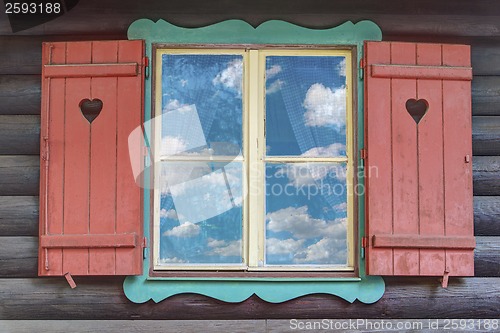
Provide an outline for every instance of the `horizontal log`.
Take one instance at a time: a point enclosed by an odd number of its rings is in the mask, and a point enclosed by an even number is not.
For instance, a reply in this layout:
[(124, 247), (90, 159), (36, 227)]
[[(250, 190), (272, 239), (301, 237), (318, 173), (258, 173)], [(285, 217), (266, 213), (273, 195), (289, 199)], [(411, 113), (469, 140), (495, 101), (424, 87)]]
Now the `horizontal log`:
[(0, 52), (0, 75), (8, 74), (15, 75), (25, 74), (30, 75), (40, 75), (42, 67), (41, 60), (41, 56), (42, 42), (61, 41), (96, 40), (120, 40), (127, 39), (125, 30), (121, 34), (113, 35), (106, 34), (94, 35), (52, 35), (30, 36), (0, 36), (0, 44), (2, 47), (2, 52)]
[(500, 236), (500, 196), (474, 196), (474, 215), (475, 235), (480, 236)]
[(195, 319), (213, 320), (232, 319), (345, 318), (377, 318), (386, 319), (409, 318), (498, 318), (500, 314), (500, 278), (450, 278), (448, 289), (443, 289), (436, 278), (386, 278), (386, 291), (381, 300), (368, 306), (359, 302), (349, 303), (336, 297), (327, 295), (310, 295), (279, 304), (266, 303), (254, 295), (243, 302), (234, 304), (221, 302), (204, 296), (191, 294), (177, 295), (156, 304), (151, 301), (143, 304), (134, 304), (124, 296), (121, 278), (93, 278), (75, 277), (77, 288), (71, 290), (63, 277), (54, 278), (0, 279), (0, 319), (22, 320), (31, 319), (75, 320), (162, 319), (190, 320)]
[(41, 79), (39, 75), (0, 75), (0, 115), (16, 114), (19, 115), (33, 115), (40, 114), (41, 94), (41, 86), (40, 81)]
[(496, 116), (474, 116), (472, 119), (472, 137), (473, 151), (474, 155), (500, 155), (500, 117)]
[(475, 156), (473, 159), (473, 187), (474, 195), (478, 195), (495, 196), (500, 195), (500, 156)]
[(477, 237), (477, 244), (474, 255), (475, 276), (488, 277), (500, 277), (500, 244), (499, 237)]
[(38, 221), (39, 205), (38, 196), (0, 196), (0, 236), (38, 236)]
[(0, 321), (0, 327), (4, 327), (10, 333), (23, 333), (42, 332), (61, 333), (76, 332), (75, 329), (81, 332), (92, 332), (107, 333), (126, 332), (143, 333), (158, 332), (167, 333), (190, 332), (218, 333), (223, 332), (243, 333), (252, 332), (256, 333), (261, 332), (268, 332), (268, 329), (278, 328), (285, 326), (286, 322), (290, 325), (289, 321), (276, 321), (273, 325), (269, 326), (266, 319), (259, 320), (215, 320), (211, 321), (203, 320), (181, 320), (159, 321), (145, 320), (141, 321), (133, 320), (114, 320), (110, 321), (102, 320), (98, 321), (88, 320), (64, 321), (50, 320), (5, 321)]
[(13, 154), (17, 155), (26, 154), (39, 154), (40, 119), (40, 116), (30, 115), (0, 115), (0, 154)]
[(472, 113), (476, 116), (500, 116), (500, 76), (474, 76), (472, 83)]
[(0, 195), (11, 196), (30, 196), (38, 195), (39, 191), (39, 156), (35, 155), (28, 156), (18, 155), (0, 155)]
[[(146, 16), (154, 20), (162, 18), (181, 26), (204, 26), (225, 20), (237, 18), (244, 20), (255, 26), (269, 19), (279, 19), (314, 28), (330, 27), (348, 20), (356, 21), (368, 19), (378, 23), (384, 33), (390, 34), (452, 36), (497, 36), (500, 32), (498, 10), (498, 4), (491, 2), (468, 11), (470, 5), (459, 6), (460, 10), (450, 10), (455, 4), (448, 8), (430, 3), (400, 6), (393, 1), (381, 1), (372, 6), (363, 0), (353, 1), (353, 5), (342, 5), (338, 3), (318, 0), (302, 4), (292, 4), (288, 1), (280, 0), (271, 3), (263, 0), (251, 2), (218, 0), (208, 5), (198, 0), (183, 1), (176, 5), (162, 1), (154, 1), (139, 5), (131, 0), (125, 1), (117, 7), (114, 3), (92, 0), (80, 3), (68, 14), (46, 23), (17, 33), (21, 35), (64, 34), (123, 33), (132, 21)], [(0, 22), (0, 35), (13, 34), (7, 19)]]
[(37, 267), (38, 263), (38, 237), (4, 237), (0, 237), (1, 244), (0, 245), (1, 250), (0, 253), (0, 277), (36, 277), (38, 271)]
[(474, 75), (486, 75), (490, 76), (495, 75), (500, 75), (500, 43), (496, 42), (488, 41), (473, 43), (471, 50), (471, 54), (472, 66)]
[[(302, 331), (314, 331), (327, 330), (345, 333), (380, 332), (390, 328), (395, 331), (398, 326), (400, 332), (434, 333), (438, 331), (446, 331), (450, 329), (452, 322), (448, 319), (438, 319), (434, 320), (424, 319), (414, 319), (410, 320), (400, 319), (373, 319), (365, 320), (333, 319), (329, 318), (318, 319), (302, 319), (216, 320), (171, 320), (167, 321), (155, 320), (101, 320), (97, 321), (89, 320), (60, 321), (54, 320), (34, 320), (0, 321), (0, 327), (6, 327), (9, 333), (24, 333), (39, 332), (64, 333), (73, 332), (76, 327), (81, 331), (106, 333), (125, 332), (145, 333), (154, 332), (170, 333), (185, 332), (193, 332), (216, 333), (223, 332), (244, 333), (249, 332), (260, 333), (278, 333)], [(489, 332), (483, 328), (485, 322), (467, 320), (460, 322), (453, 322), (461, 327), (468, 327), (466, 332)]]
[[(11, 277), (33, 277), (37, 276), (38, 237), (6, 237), (0, 237), (0, 278)], [(476, 237), (475, 263), (476, 269), (476, 276), (483, 276), (479, 274), (486, 274), (486, 276), (491, 276), (492, 272), (497, 272), (495, 276), (500, 276), (500, 271), (498, 271), (500, 264), (500, 237), (491, 237), (485, 236), (483, 237)], [(24, 258), (22, 264), (17, 262), (20, 257)], [(496, 259), (497, 265), (490, 264)]]

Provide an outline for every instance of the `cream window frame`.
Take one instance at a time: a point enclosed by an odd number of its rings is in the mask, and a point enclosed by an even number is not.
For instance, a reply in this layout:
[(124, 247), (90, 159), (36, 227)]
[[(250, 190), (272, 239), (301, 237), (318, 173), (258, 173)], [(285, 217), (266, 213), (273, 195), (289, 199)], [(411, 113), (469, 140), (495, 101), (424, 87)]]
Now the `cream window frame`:
[[(162, 109), (161, 87), (162, 81), (161, 58), (163, 54), (231, 54), (243, 56), (242, 123), (243, 143), (243, 158), (238, 159), (244, 164), (242, 177), (244, 198), (243, 203), (242, 244), (243, 264), (213, 264), (157, 265), (160, 254), (159, 238), (160, 220), (160, 186), (154, 186), (153, 214), (153, 270), (160, 271), (252, 271), (272, 272), (276, 271), (289, 272), (354, 272), (356, 268), (354, 205), (355, 161), (354, 155), (353, 92), (352, 49), (312, 49), (275, 47), (269, 48), (168, 48), (158, 48), (155, 57), (155, 90), (154, 103), (156, 111)], [(347, 217), (348, 221), (347, 238), (348, 261), (346, 266), (324, 265), (265, 265), (265, 162), (300, 163), (347, 163)], [(321, 157), (265, 156), (265, 89), (266, 83), (265, 72), (267, 56), (344, 56), (346, 61), (346, 157)], [(160, 156), (160, 144), (153, 144), (155, 166), (159, 162), (167, 160), (174, 161), (200, 160), (200, 158), (178, 157), (164, 158)], [(155, 142), (161, 142), (161, 117), (156, 117), (153, 127)], [(155, 169), (154, 174), (155, 185), (159, 185), (159, 170)], [(215, 162), (229, 160), (223, 156), (206, 160)], [(252, 188), (260, 189), (257, 193)], [(250, 212), (257, 212), (250, 216)]]

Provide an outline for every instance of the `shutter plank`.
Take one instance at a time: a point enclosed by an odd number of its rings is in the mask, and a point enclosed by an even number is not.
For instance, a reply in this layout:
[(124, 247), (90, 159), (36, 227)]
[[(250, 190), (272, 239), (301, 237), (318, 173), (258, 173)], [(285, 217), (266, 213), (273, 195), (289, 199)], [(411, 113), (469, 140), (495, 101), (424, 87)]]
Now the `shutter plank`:
[[(418, 79), (417, 84), (417, 98), (425, 99), (429, 104), (429, 109), (418, 125), (418, 177), (419, 191), (418, 195), (419, 207), (419, 235), (444, 236), (444, 186), (443, 163), (443, 132), (442, 109), (442, 85), (440, 80), (427, 80)], [(421, 275), (440, 275), (444, 273), (445, 267), (445, 250), (420, 249), (420, 261), (427, 264), (419, 266)], [(417, 65), (441, 65), (441, 45), (435, 44), (417, 44)]]
[[(41, 130), (42, 136), (41, 143), (40, 187), (40, 234), (63, 234), (64, 197), (63, 199), (65, 166), (64, 154), (65, 146), (65, 105), (66, 79), (45, 79), (42, 96)], [(44, 275), (62, 275), (62, 263), (63, 257), (61, 249), (40, 249), (39, 263), (39, 274)], [(60, 63), (66, 63), (66, 43), (60, 43), (56, 45), (43, 44), (43, 63), (55, 62)], [(43, 156), (49, 152), (49, 165), (47, 170)], [(48, 143), (43, 138), (44, 136), (48, 137)], [(45, 144), (50, 145), (50, 151)]]
[[(446, 191), (445, 202), (445, 234), (452, 236), (464, 236), (473, 235), (473, 224), (468, 222), (473, 220), (472, 175), (472, 163), (466, 163), (466, 155), (472, 156), (471, 131), (471, 101), (470, 96), (471, 86), (469, 81), (443, 81), (443, 102), (445, 129), (444, 144), (445, 158), (444, 162)], [(473, 252), (461, 250), (446, 250), (446, 267), (451, 275), (474, 275)], [(443, 65), (452, 66), (462, 66), (470, 64), (470, 51), (468, 46), (454, 45), (443, 45)]]
[[(89, 234), (89, 206), (90, 128), (89, 122), (83, 117), (79, 105), (82, 99), (91, 98), (91, 78), (66, 78), (65, 118), (65, 152), (64, 203), (64, 234)], [(63, 274), (68, 272), (74, 275), (88, 275), (88, 249), (65, 249), (63, 256)], [(91, 49), (90, 42), (77, 42), (75, 43), (67, 43), (66, 56), (67, 63), (91, 63)]]
[[(92, 98), (102, 99), (103, 105), (100, 115), (91, 123), (91, 146), (90, 185), (91, 189), (90, 196), (90, 234), (114, 234), (116, 230), (116, 152), (116, 103), (117, 77), (93, 77), (92, 82)], [(115, 274), (115, 249), (89, 249), (89, 274)], [(106, 63), (117, 63), (118, 42), (110, 41), (108, 42), (92, 42), (92, 60), (93, 64)]]
[[(366, 122), (370, 124), (366, 129), (366, 145), (368, 153), (366, 173), (367, 195), (366, 215), (369, 222), (365, 225), (367, 235), (376, 234), (392, 234), (393, 221), (392, 200), (392, 182), (386, 180), (392, 179), (391, 111), (391, 97), (390, 92), (391, 80), (384, 78), (372, 78), (366, 94), (365, 114)], [(372, 275), (393, 274), (393, 249), (375, 248), (367, 252), (367, 273)], [(364, 50), (373, 62), (382, 63), (390, 63), (390, 43), (368, 43), (369, 47)], [(385, 194), (382, 196), (377, 194), (371, 195), (370, 187)]]
[[(398, 79), (392, 79), (391, 91), (392, 95), (392, 138), (393, 152), (392, 156), (393, 162), (393, 198), (394, 222), (393, 233), (408, 234), (418, 233), (418, 192), (417, 147), (417, 134), (415, 122), (406, 109), (406, 100), (416, 97), (416, 80)], [(394, 249), (394, 275), (419, 275), (419, 251), (414, 249)], [(391, 43), (391, 64), (416, 64), (416, 50), (414, 44), (404, 43)]]
[[(143, 95), (139, 93), (142, 89), (144, 74), (139, 78), (118, 77), (117, 100), (117, 122), (118, 126), (117, 133), (117, 202), (116, 233), (128, 233), (137, 231), (138, 227), (141, 235), (143, 226), (141, 205), (136, 203), (141, 203), (141, 189), (135, 182), (131, 167), (129, 154), (128, 137), (133, 130), (142, 123)], [(134, 249), (116, 249), (116, 274), (122, 274), (133, 271), (127, 274), (142, 274), (142, 249), (138, 247)], [(131, 41), (118, 43), (118, 62), (142, 61), (144, 53), (142, 41)]]

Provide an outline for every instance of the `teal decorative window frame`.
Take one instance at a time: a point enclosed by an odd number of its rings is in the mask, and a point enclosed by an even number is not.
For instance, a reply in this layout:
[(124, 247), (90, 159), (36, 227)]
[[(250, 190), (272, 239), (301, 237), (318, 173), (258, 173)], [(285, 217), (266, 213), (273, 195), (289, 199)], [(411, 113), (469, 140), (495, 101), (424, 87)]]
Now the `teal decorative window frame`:
[[(382, 277), (365, 275), (365, 258), (361, 253), (358, 259), (359, 269), (359, 278), (272, 278), (268, 277), (234, 278), (224, 278), (150, 277), (150, 260), (146, 255), (142, 276), (128, 276), (124, 282), (124, 291), (129, 300), (136, 303), (142, 303), (151, 300), (159, 302), (173, 295), (184, 293), (196, 293), (227, 302), (241, 302), (254, 294), (267, 302), (278, 303), (309, 294), (319, 293), (336, 295), (352, 303), (357, 299), (365, 304), (374, 303), (381, 298), (385, 290), (385, 284)], [(181, 28), (160, 20), (156, 22), (146, 19), (141, 19), (132, 23), (128, 30), (128, 38), (145, 40), (147, 56), (152, 59), (152, 43), (178, 44), (266, 44), (353, 45), (357, 47), (357, 59), (362, 59), (364, 40), (381, 40), (382, 36), (380, 28), (372, 21), (361, 21), (357, 23), (347, 22), (334, 28), (319, 30), (304, 28), (287, 22), (274, 20), (265, 22), (256, 28), (241, 20), (231, 20), (200, 28)], [(361, 74), (357, 76), (357, 98), (358, 150), (364, 147), (364, 119), (363, 110), (364, 94)], [(151, 120), (151, 99), (152, 87), (151, 78), (146, 78), (145, 83), (145, 121)], [(358, 202), (358, 249), (364, 230), (364, 195), (360, 195)], [(150, 197), (146, 195), (144, 199), (144, 231), (146, 238), (150, 241)], [(359, 158), (358, 167), (363, 167)], [(360, 183), (364, 183), (364, 179), (360, 178)], [(149, 183), (149, 179), (145, 179), (145, 183)]]

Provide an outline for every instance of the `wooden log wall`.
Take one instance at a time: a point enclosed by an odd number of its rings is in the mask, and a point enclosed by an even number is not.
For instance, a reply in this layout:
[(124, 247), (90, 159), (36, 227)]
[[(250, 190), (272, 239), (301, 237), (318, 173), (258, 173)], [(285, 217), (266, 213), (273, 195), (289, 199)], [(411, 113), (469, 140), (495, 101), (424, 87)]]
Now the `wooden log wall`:
[[(229, 1), (225, 0), (207, 1), (197, 0), (140, 2), (129, 0), (115, 1), (90, 0), (80, 2), (71, 12), (46, 24), (13, 34), (4, 13), (0, 13), (0, 319), (82, 319), (257, 319), (318, 318), (498, 318), (500, 314), (500, 2), (477, 0), (472, 2), (467, 0), (443, 1), (428, 0), (408, 2), (394, 0), (380, 1), (289, 1), (279, 0)], [(476, 276), (471, 278), (451, 278), (448, 289), (442, 289), (435, 278), (386, 278), (386, 294), (377, 304), (367, 305), (357, 302), (350, 304), (333, 296), (319, 295), (306, 296), (280, 304), (269, 304), (254, 296), (242, 303), (228, 304), (198, 295), (178, 295), (157, 304), (153, 302), (137, 305), (127, 300), (122, 289), (123, 278), (75, 278), (78, 288), (71, 290), (63, 278), (37, 278), (37, 271), (40, 99), (41, 41), (62, 40), (125, 39), (127, 25), (141, 17), (162, 18), (179, 25), (189, 27), (201, 26), (227, 19), (243, 19), (255, 26), (269, 19), (281, 19), (312, 28), (332, 27), (347, 20), (371, 19), (380, 26), (386, 40), (463, 43), (471, 44), (474, 78), (472, 83), (473, 123), (474, 218), (477, 247), (475, 254)]]

